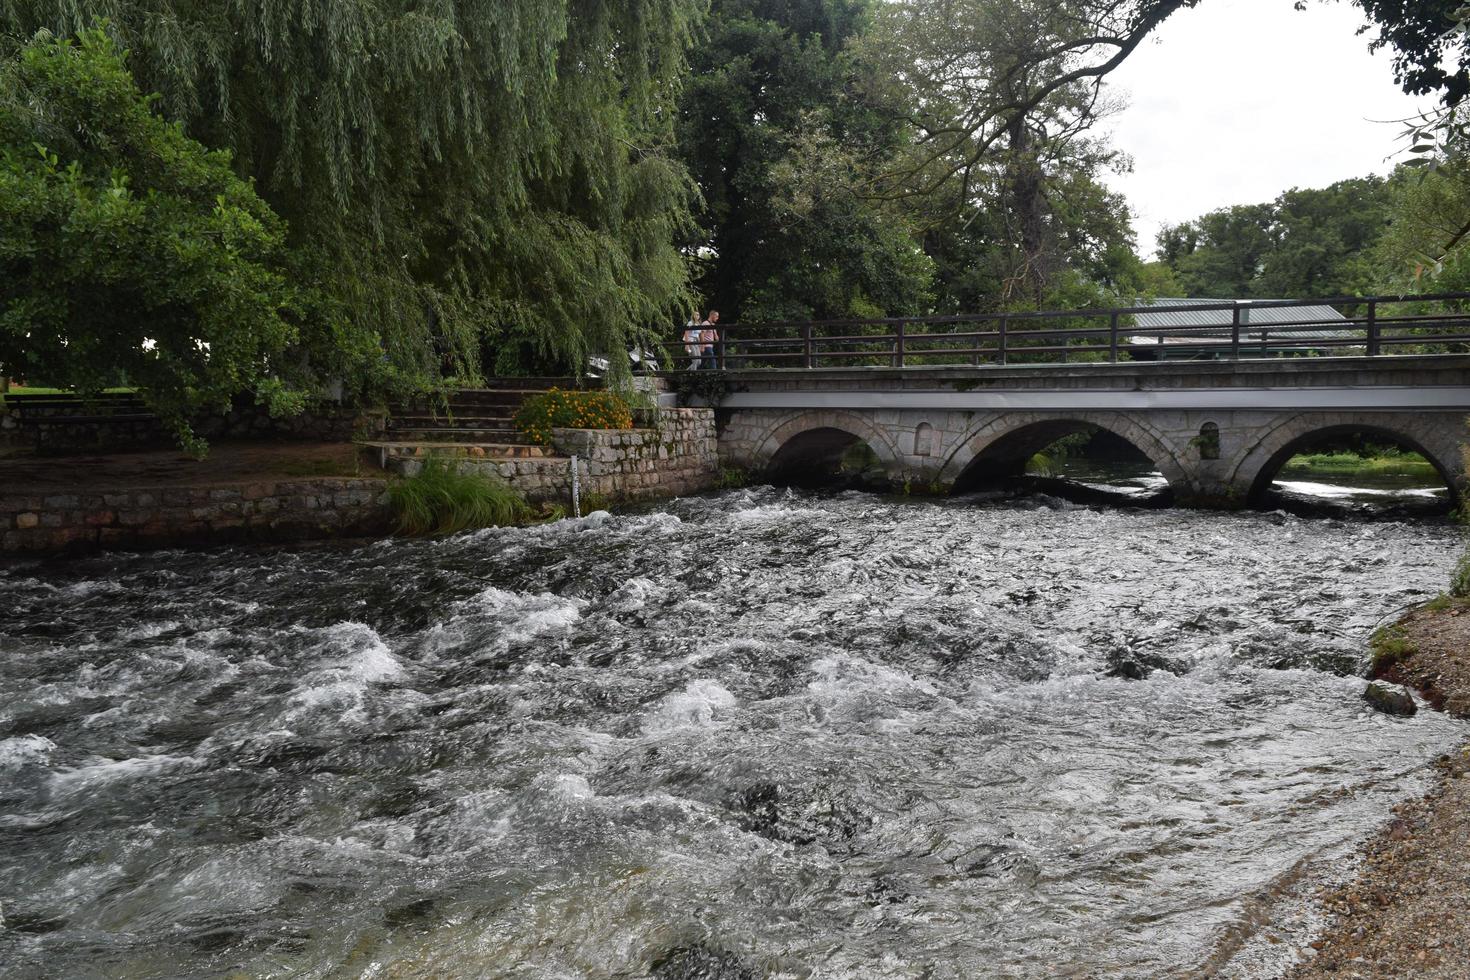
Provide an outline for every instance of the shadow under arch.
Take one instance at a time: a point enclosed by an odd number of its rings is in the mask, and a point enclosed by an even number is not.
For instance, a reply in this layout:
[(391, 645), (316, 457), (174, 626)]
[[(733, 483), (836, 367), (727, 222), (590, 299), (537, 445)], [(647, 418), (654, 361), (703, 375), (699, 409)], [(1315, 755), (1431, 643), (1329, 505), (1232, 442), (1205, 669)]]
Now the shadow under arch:
[(952, 486), (955, 492), (963, 492), (991, 481), (1023, 474), (1028, 460), (1060, 439), (1075, 433), (1089, 430), (1100, 431), (1133, 450), (1163, 475), (1172, 490), (1184, 485), (1184, 471), (1159, 436), (1128, 417), (1097, 413), (1073, 413), (1064, 415), (1010, 415), (981, 427), (964, 439), (945, 464), (941, 478)]
[(813, 412), (800, 414), (777, 425), (763, 441), (757, 451), (766, 476), (775, 482), (802, 485), (829, 484), (840, 478), (839, 471), (844, 456), (860, 444), (867, 447), (872, 465), (882, 471), (882, 480), (892, 482), (898, 480), (899, 453), (886, 433), (860, 416), (849, 413)]
[(1247, 506), (1257, 507), (1267, 504), (1269, 491), (1282, 469), (1293, 457), (1318, 445), (1346, 436), (1363, 436), (1378, 442), (1389, 443), (1416, 453), (1428, 460), (1449, 492), (1452, 504), (1463, 491), (1452, 463), (1430, 448), (1418, 437), (1398, 427), (1377, 423), (1338, 422), (1324, 423), (1298, 418), (1280, 427), (1247, 454), (1237, 472), (1244, 476), (1254, 469), (1246, 495)]

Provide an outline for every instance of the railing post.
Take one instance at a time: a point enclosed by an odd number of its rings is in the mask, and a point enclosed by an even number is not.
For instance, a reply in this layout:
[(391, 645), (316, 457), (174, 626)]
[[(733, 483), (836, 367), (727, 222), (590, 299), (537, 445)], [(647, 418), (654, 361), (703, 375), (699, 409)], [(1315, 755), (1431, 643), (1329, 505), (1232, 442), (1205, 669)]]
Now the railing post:
[(1118, 359), (1119, 323), (1119, 315), (1116, 311), (1111, 313), (1110, 318), (1110, 363), (1117, 363)]
[(903, 320), (897, 324), (895, 348), (895, 361), (894, 366), (900, 368), (905, 367), (905, 324)]
[(1378, 356), (1380, 352), (1380, 330), (1376, 314), (1377, 300), (1370, 300), (1367, 305), (1367, 356)]
[(805, 324), (801, 327), (804, 344), (804, 367), (810, 369), (815, 366), (814, 359), (814, 350), (810, 324)]
[(1232, 315), (1231, 342), (1231, 360), (1238, 360), (1240, 356), (1241, 312), (1239, 304), (1233, 304)]
[(998, 334), (998, 363), (1004, 366), (1007, 362), (1007, 339), (1008, 317), (1004, 315), (999, 317)]

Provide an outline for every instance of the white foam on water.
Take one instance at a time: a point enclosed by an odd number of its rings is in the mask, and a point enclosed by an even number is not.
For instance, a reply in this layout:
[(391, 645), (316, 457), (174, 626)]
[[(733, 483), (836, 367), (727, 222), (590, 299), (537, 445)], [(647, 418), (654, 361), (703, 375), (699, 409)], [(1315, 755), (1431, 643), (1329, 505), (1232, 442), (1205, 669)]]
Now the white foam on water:
[(688, 728), (712, 727), (720, 716), (726, 716), (738, 705), (738, 699), (718, 682), (708, 679), (697, 679), (689, 682), (684, 690), (666, 695), (644, 719), (642, 729), (645, 734), (656, 734)]
[(155, 623), (146, 623), (124, 631), (118, 635), (118, 640), (122, 642), (151, 639), (176, 628), (180, 625), (177, 621), (169, 620)]
[(504, 633), (501, 639), (507, 644), (521, 641), (549, 632), (565, 630), (579, 620), (585, 600), (569, 599), (547, 593), (531, 594), (512, 592), (490, 586), (471, 599), (457, 605), (457, 614), (472, 616), (490, 616), (503, 625)]
[(65, 587), (60, 590), (63, 595), (80, 598), (96, 594), (111, 594), (124, 591), (124, 587), (114, 580), (108, 579), (90, 580), (75, 583)]
[(46, 737), (34, 734), (27, 735), (0, 740), (0, 770), (17, 770), (27, 765), (44, 765), (49, 759), (50, 753), (57, 748), (56, 744)]
[(931, 682), (906, 672), (843, 654), (821, 657), (812, 662), (808, 670), (817, 676), (807, 684), (807, 690), (815, 696), (824, 700), (838, 701), (868, 694), (917, 694), (935, 697), (940, 693)]
[(590, 800), (596, 796), (586, 778), (580, 775), (563, 773), (547, 777), (539, 777), (536, 783), (551, 797), (562, 802), (585, 801)]
[(657, 591), (650, 579), (639, 577), (628, 580), (607, 597), (606, 604), (609, 609), (616, 612), (630, 612), (640, 610), (646, 606), (651, 595)]
[(778, 504), (766, 504), (730, 511), (727, 516), (730, 523), (738, 527), (754, 524), (780, 522), (804, 512), (803, 511)]
[(371, 685), (397, 681), (405, 676), (405, 668), (374, 629), (361, 623), (347, 622), (324, 629), (323, 652), (344, 651), (345, 656), (307, 673), (289, 699), (288, 717), (298, 717), (324, 707), (342, 706), (341, 720), (356, 722), (365, 719), (365, 699)]
[(156, 754), (115, 760), (102, 760), (86, 765), (56, 773), (52, 777), (52, 787), (59, 792), (72, 793), (92, 790), (107, 784), (125, 780), (152, 778), (180, 768), (193, 768), (201, 765), (201, 760), (191, 756), (180, 756), (164, 754)]
[(1276, 480), (1273, 486), (1291, 492), (1313, 496), (1340, 499), (1359, 497), (1378, 497), (1431, 499), (1443, 496), (1447, 492), (1441, 488), (1404, 488), (1382, 489), (1367, 487), (1357, 487), (1305, 481)]

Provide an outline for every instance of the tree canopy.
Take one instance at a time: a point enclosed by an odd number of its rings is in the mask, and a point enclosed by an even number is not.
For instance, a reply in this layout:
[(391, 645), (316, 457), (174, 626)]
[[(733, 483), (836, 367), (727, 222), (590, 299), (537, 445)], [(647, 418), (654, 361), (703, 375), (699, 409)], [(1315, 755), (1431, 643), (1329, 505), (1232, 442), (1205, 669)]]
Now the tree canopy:
[[(33, 37), (78, 38), (99, 24), (126, 57), (138, 93), (159, 93), (152, 114), (179, 122), (184, 136), (258, 196), (259, 250), (241, 254), (288, 291), (271, 299), (286, 332), (247, 336), (279, 391), (337, 377), (362, 390), (423, 387), (484, 374), (575, 372), (594, 354), (625, 371), (624, 350), (682, 322), (698, 300), (738, 319), (817, 318), (1089, 305), (1174, 287), (1195, 295), (1314, 296), (1363, 291), (1382, 278), (1384, 251), (1374, 252), (1393, 207), (1417, 208), (1426, 235), (1456, 168), (1419, 193), (1370, 179), (1284, 194), (1274, 202), (1227, 209), (1165, 231), (1162, 263), (1148, 268), (1136, 258), (1127, 202), (1106, 187), (1105, 174), (1129, 165), (1096, 127), (1114, 105), (1104, 81), (1163, 21), (1200, 0), (434, 0), (221, 0), (0, 0), (8, 54)], [(1466, 35), (1451, 2), (1353, 1), (1369, 15), (1409, 91), (1439, 91), (1454, 106), (1467, 94)], [(94, 177), (104, 164), (55, 139), (48, 153), (8, 166), (58, 202), (72, 162)], [(1464, 245), (1470, 217), (1449, 228), (1448, 248)], [(1448, 167), (1455, 152), (1448, 143), (1434, 150)], [(1399, 235), (1396, 261), (1415, 250)]]
[(22, 36), (44, 28), (69, 37), (105, 18), (107, 31), (130, 50), (129, 62), (143, 91), (161, 93), (159, 108), (205, 146), (233, 149), (236, 169), (288, 223), (290, 242), (312, 257), (324, 290), (347, 311), (353, 351), (381, 349), (410, 378), (478, 374), (484, 364), (514, 369), (543, 360), (575, 368), (590, 353), (622, 352), (627, 341), (656, 322), (673, 318), (690, 303), (686, 265), (674, 242), (688, 228), (695, 189), (672, 155), (674, 99), (700, 0), (447, 0), (430, 4), (401, 0), (181, 3), (171, 0), (0, 0), (0, 20)]
[(1395, 79), (1408, 94), (1439, 94), (1447, 105), (1457, 105), (1470, 95), (1470, 35), (1466, 32), (1464, 18), (1465, 4), (1460, 0), (1353, 0), (1367, 14), (1373, 24), (1364, 31), (1378, 30), (1371, 45), (1372, 49), (1389, 48), (1394, 52)]
[(1306, 298), (1357, 295), (1374, 291), (1383, 278), (1372, 254), (1392, 218), (1393, 182), (1372, 176), (1341, 181), (1321, 189), (1291, 189), (1269, 203), (1235, 206), (1211, 212), (1195, 220), (1162, 229), (1158, 237), (1159, 256), (1188, 296), (1206, 298)]
[(151, 402), (189, 443), (188, 417), (201, 408), (227, 406), (233, 394), (252, 389), (279, 411), (292, 406), (294, 366), (282, 356), (300, 337), (302, 319), (311, 316), (312, 299), (296, 277), (285, 244), (285, 225), (232, 169), (228, 153), (207, 150), (150, 110), (109, 39), (102, 32), (84, 32), (78, 41), (43, 38), (0, 59), (0, 300), (0, 362), (8, 372), (94, 392), (124, 382), (141, 386)]
[(703, 231), (694, 244), (703, 256), (698, 284), (709, 305), (739, 319), (820, 318), (923, 312), (928, 302), (932, 266), (918, 246), (911, 217), (901, 208), (863, 199), (858, 189), (867, 161), (892, 157), (903, 138), (903, 127), (871, 105), (854, 86), (858, 71), (848, 46), (867, 29), (871, 0), (713, 0), (704, 39), (693, 54), (680, 109), (680, 149), (704, 195)]

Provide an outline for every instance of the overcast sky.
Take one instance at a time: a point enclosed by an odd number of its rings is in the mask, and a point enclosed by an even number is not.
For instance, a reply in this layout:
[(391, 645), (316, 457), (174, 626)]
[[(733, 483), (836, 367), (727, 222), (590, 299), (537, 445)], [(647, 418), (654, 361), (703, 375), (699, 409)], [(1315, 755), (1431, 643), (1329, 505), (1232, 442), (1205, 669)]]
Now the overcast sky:
[(1409, 98), (1393, 82), (1389, 53), (1368, 54), (1368, 36), (1355, 33), (1365, 18), (1346, 1), (1329, 4), (1314, 0), (1304, 12), (1293, 11), (1291, 0), (1204, 0), (1198, 8), (1176, 13), (1110, 77), (1114, 93), (1124, 97), (1128, 106), (1102, 124), (1112, 132), (1115, 146), (1134, 157), (1133, 173), (1109, 176), (1109, 183), (1126, 194), (1134, 212), (1140, 255), (1152, 258), (1157, 229), (1227, 205), (1267, 202), (1291, 187), (1320, 187), (1345, 178), (1387, 172), (1401, 155), (1400, 125), (1372, 121), (1402, 119), (1433, 101)]

